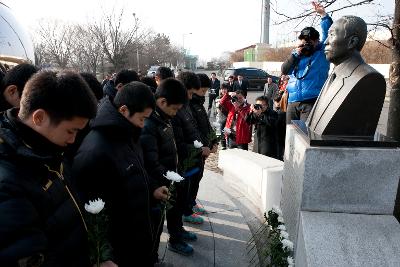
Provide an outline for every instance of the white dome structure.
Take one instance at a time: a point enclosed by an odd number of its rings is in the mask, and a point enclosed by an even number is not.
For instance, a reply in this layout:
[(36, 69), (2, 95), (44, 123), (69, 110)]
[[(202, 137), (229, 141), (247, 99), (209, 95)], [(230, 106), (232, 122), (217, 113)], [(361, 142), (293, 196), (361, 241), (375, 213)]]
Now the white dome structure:
[(34, 50), (33, 43), (26, 30), (22, 26), (16, 19), (12, 13), (9, 7), (4, 4), (0, 2), (0, 63), (9, 63), (12, 65), (27, 62), (34, 64), (35, 63)]

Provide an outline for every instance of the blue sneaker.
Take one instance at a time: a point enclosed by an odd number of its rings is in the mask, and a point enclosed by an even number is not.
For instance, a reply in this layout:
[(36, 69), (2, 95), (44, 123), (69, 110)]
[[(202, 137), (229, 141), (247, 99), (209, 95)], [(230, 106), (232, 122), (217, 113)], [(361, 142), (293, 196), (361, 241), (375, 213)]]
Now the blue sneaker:
[(193, 250), (194, 251), (192, 246), (183, 241), (180, 241), (172, 243), (168, 241), (168, 245), (167, 246), (169, 250), (180, 254), (186, 256), (193, 254)]
[(183, 240), (188, 241), (196, 241), (197, 239), (197, 235), (195, 233), (187, 231), (184, 229), (182, 229), (181, 233), (180, 231), (180, 236)]
[(187, 216), (183, 215), (183, 221), (194, 224), (203, 224), (204, 220), (202, 217), (195, 213), (194, 213), (191, 215)]
[(193, 208), (193, 212), (199, 215), (201, 215), (206, 214), (206, 210), (198, 204), (196, 204)]

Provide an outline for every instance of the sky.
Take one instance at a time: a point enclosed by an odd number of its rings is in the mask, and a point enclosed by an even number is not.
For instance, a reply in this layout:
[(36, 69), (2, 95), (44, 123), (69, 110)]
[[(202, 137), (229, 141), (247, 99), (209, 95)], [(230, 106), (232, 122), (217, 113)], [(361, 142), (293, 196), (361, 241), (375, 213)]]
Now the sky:
[[(167, 34), (175, 45), (184, 46), (191, 54), (199, 56), (200, 60), (207, 60), (220, 57), (223, 52), (237, 50), (259, 42), (261, 29), (261, 12), (262, 0), (202, 0), (198, 1), (188, 0), (69, 0), (0, 0), (11, 8), (17, 19), (29, 29), (34, 28), (40, 18), (55, 18), (67, 21), (85, 23), (102, 14), (102, 10), (109, 10), (121, 8), (128, 14), (135, 14), (143, 27), (150, 28), (157, 32)], [(312, 22), (318, 27), (319, 20), (311, 16), (302, 23), (289, 23), (274, 25), (280, 19), (271, 9), (270, 43), (274, 46), (279, 43), (295, 40), (297, 32)], [(333, 20), (345, 15), (354, 14), (363, 18), (367, 21), (372, 21), (376, 14), (386, 15), (394, 13), (394, 0), (377, 0), (378, 5), (366, 7), (357, 7), (341, 12), (334, 12)], [(280, 12), (292, 15), (297, 13), (305, 8), (311, 8), (311, 2), (302, 0), (271, 0), (271, 4)], [(355, 3), (361, 0), (341, 0), (340, 3), (346, 5), (350, 2)], [(328, 12), (339, 7), (332, 6), (327, 9)]]

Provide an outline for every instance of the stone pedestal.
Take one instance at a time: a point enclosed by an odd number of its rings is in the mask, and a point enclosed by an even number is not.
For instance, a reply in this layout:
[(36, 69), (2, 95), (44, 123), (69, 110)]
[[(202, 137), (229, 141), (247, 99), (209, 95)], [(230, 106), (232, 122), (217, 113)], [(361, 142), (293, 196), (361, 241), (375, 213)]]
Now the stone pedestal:
[(304, 234), (299, 231), (300, 217), (301, 211), (314, 212), (381, 215), (392, 217), (400, 174), (400, 149), (396, 148), (328, 147), (314, 147), (310, 146), (301, 132), (290, 124), (287, 129), (283, 181), (281, 207), (289, 234), (296, 247), (299, 234)]

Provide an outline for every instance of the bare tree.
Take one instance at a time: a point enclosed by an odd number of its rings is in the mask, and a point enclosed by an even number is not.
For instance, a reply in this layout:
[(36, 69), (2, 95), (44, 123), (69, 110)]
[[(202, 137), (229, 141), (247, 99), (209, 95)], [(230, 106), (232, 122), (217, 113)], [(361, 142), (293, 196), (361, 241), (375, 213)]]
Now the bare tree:
[(73, 38), (74, 40), (72, 48), (71, 59), (71, 65), (76, 69), (80, 71), (90, 72), (96, 75), (99, 70), (99, 67), (104, 56), (102, 48), (100, 43), (96, 41), (96, 39), (92, 31), (85, 25), (74, 25), (74, 34)]
[(105, 11), (102, 17), (93, 24), (89, 25), (89, 28), (96, 40), (101, 46), (107, 60), (114, 65), (115, 70), (119, 70), (128, 66), (128, 55), (132, 50), (132, 45), (136, 43), (137, 46), (143, 35), (137, 35), (139, 28), (139, 19), (131, 14), (127, 17), (124, 13), (124, 9), (122, 8), (117, 12), (111, 11), (106, 13)]
[(74, 31), (74, 28), (70, 25), (64, 22), (57, 20), (41, 20), (38, 27), (37, 32), (41, 46), (45, 51), (45, 53), (49, 58), (50, 61), (58, 67), (63, 69), (67, 67), (71, 56)]

